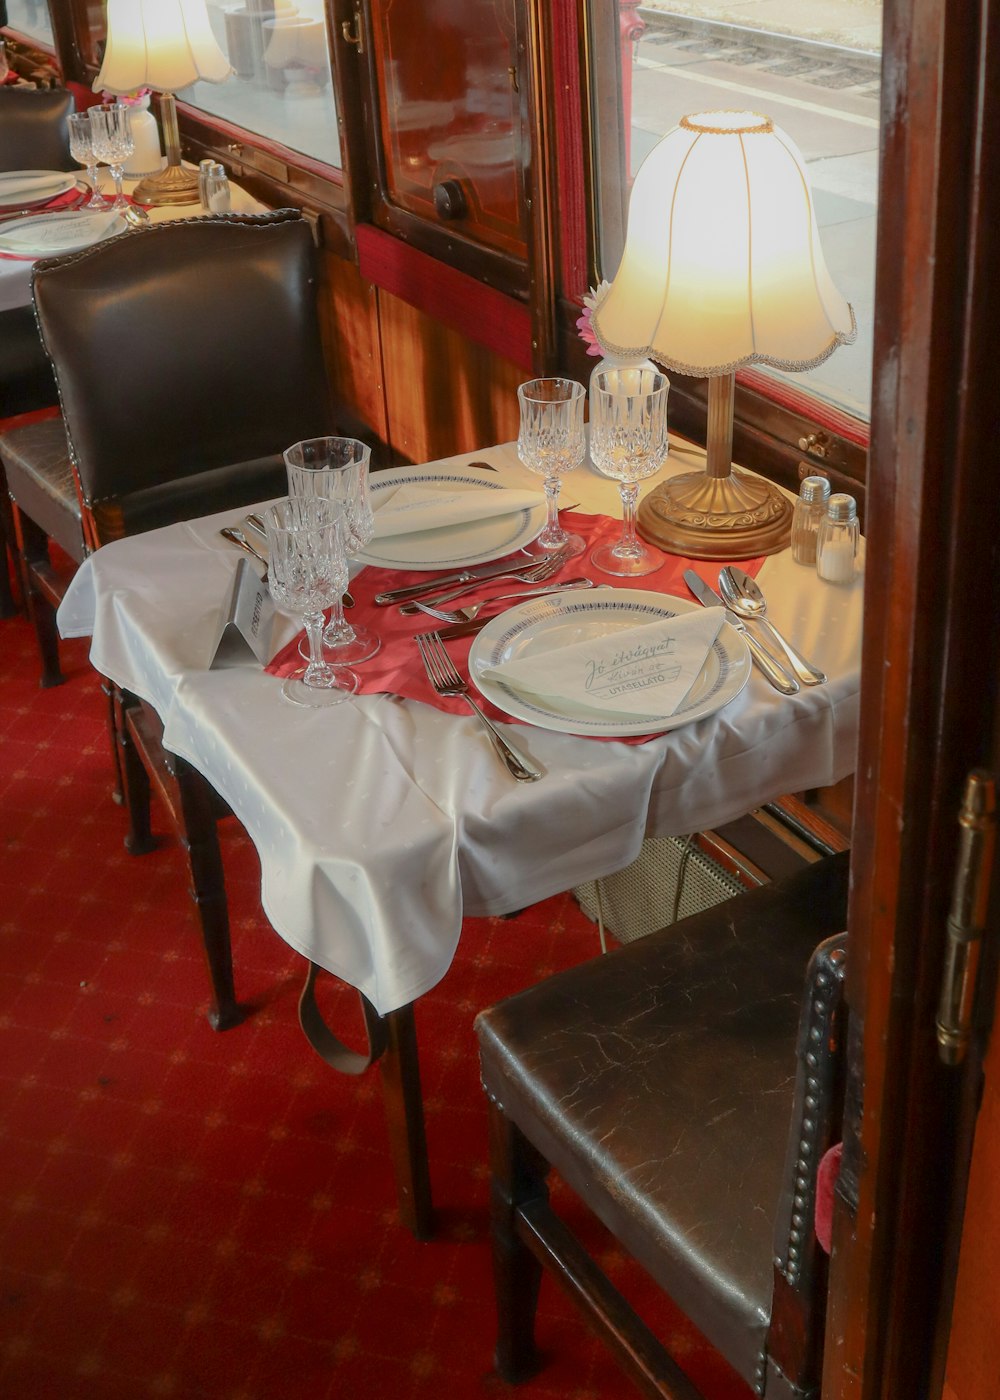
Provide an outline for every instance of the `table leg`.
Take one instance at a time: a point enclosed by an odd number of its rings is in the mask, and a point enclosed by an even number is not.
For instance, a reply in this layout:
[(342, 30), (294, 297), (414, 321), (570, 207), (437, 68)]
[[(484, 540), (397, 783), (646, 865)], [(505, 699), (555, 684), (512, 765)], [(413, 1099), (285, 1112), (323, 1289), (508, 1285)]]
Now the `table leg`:
[(403, 1222), (419, 1240), (429, 1239), (433, 1233), (433, 1214), (417, 1041), (413, 1007), (412, 1003), (384, 1016), (388, 1040), (382, 1060), (383, 1092), (400, 1215)]
[(178, 757), (175, 769), (183, 821), (183, 843), (186, 849), (191, 877), (191, 895), (197, 909), (212, 991), (212, 1003), (208, 1015), (209, 1023), (217, 1030), (229, 1029), (244, 1020), (245, 1010), (236, 1002), (233, 975), (232, 954), (223, 868), (217, 830), (217, 813), (212, 789), (198, 771)]
[(311, 962), (299, 1001), (299, 1019), (304, 1035), (318, 1055), (337, 1072), (355, 1076), (366, 1072), (374, 1063), (381, 1061), (383, 1093), (400, 1218), (418, 1239), (429, 1239), (433, 1232), (432, 1203), (413, 1003), (381, 1016), (363, 994), (358, 992), (369, 1046), (365, 1054), (348, 1048), (325, 1021), (315, 998), (315, 988), (321, 969)]

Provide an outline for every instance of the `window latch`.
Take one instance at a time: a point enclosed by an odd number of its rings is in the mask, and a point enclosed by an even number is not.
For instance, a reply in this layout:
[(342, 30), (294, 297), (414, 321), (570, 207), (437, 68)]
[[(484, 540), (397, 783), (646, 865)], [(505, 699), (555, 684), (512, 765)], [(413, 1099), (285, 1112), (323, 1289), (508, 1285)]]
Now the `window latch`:
[(356, 46), (359, 54), (364, 54), (364, 46), (361, 14), (359, 9), (355, 7), (353, 20), (344, 20), (341, 25), (341, 31), (345, 42)]

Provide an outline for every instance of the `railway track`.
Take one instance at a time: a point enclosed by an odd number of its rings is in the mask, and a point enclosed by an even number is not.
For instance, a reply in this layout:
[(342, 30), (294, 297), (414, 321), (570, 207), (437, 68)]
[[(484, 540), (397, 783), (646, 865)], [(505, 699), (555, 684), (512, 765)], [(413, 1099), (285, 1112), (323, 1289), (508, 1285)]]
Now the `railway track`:
[(689, 51), (692, 57), (702, 57), (798, 79), (828, 90), (846, 90), (877, 94), (880, 81), (881, 57), (879, 53), (841, 47), (827, 43), (677, 14), (641, 5), (636, 12), (646, 26), (641, 42), (642, 48), (664, 46)]

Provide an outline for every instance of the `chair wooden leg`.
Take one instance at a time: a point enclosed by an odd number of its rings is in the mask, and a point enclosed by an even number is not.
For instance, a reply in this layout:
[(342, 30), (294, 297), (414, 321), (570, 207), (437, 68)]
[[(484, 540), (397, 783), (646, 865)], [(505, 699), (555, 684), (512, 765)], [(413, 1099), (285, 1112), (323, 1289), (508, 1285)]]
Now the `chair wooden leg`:
[(517, 1228), (518, 1209), (530, 1201), (547, 1200), (547, 1164), (496, 1103), (490, 1103), (491, 1212), (493, 1264), (498, 1323), (495, 1364), (498, 1374), (510, 1384), (526, 1380), (540, 1368), (540, 1358), (534, 1340), (534, 1324), (543, 1266), (523, 1241)]
[(152, 831), (151, 818), (151, 783), (130, 725), (129, 702), (110, 681), (107, 685), (108, 711), (108, 723), (117, 777), (117, 790), (128, 812), (129, 826), (124, 843), (127, 851), (133, 855), (144, 855), (155, 849), (157, 843)]
[(212, 1004), (207, 1018), (214, 1029), (222, 1031), (237, 1025), (244, 1019), (246, 1011), (236, 1002), (233, 975), (232, 954), (223, 868), (217, 830), (217, 817), (211, 788), (196, 770), (180, 758), (176, 759), (176, 773), (183, 823), (183, 844), (186, 850), (191, 877), (191, 894), (197, 908), (212, 990)]
[(387, 1119), (399, 1210), (402, 1222), (419, 1239), (430, 1239), (433, 1233), (433, 1214), (417, 1041), (412, 1003), (384, 1016), (387, 1042), (382, 1058), (383, 1096)]
[(19, 573), (18, 554), (9, 499), (7, 493), (5, 480), (0, 474), (0, 618), (11, 617), (19, 611), (11, 585), (10, 574), (11, 563)]
[(47, 536), (15, 508), (14, 517), (16, 542), (21, 564), (21, 582), (27, 609), (35, 632), (42, 667), (40, 681), (41, 688), (49, 688), (64, 682), (60, 664), (54, 605), (40, 587), (39, 578), (53, 574), (49, 558)]

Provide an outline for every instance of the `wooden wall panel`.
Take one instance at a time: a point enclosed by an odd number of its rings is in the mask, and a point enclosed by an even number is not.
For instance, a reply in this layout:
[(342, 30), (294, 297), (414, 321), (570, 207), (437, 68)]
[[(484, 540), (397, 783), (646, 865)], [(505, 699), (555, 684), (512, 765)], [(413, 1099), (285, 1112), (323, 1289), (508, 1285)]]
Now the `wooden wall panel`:
[(390, 441), (394, 450), (408, 460), (418, 462), (482, 448), (517, 437), (519, 418), (516, 387), (528, 377), (522, 368), (495, 355), (386, 292), (379, 292), (379, 315)]
[(377, 291), (372, 285), (362, 280), (355, 265), (326, 252), (321, 259), (320, 309), (322, 329), (328, 369), (336, 401), (342, 412), (339, 425), (343, 431), (388, 442), (389, 434), (380, 342)]

